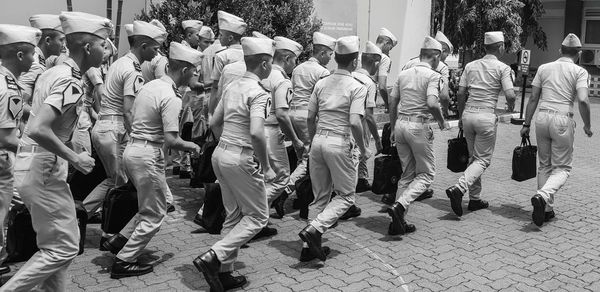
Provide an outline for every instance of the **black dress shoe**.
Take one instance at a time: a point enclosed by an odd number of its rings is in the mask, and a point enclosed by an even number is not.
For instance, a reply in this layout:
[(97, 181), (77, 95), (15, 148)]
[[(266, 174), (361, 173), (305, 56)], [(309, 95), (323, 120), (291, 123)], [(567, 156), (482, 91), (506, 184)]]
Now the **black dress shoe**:
[(476, 211), (481, 209), (485, 209), (489, 207), (489, 203), (487, 201), (483, 200), (470, 200), (468, 206), (468, 210), (471, 211)]
[(110, 277), (113, 279), (118, 279), (126, 277), (138, 276), (150, 273), (153, 271), (153, 266), (148, 264), (132, 263), (126, 262), (116, 258), (113, 264), (111, 269), (111, 273)]
[(415, 231), (414, 225), (410, 229), (404, 218), (406, 210), (400, 202), (395, 202), (392, 207), (388, 209), (388, 214), (392, 217), (392, 221), (388, 231), (389, 235), (394, 235), (410, 233)]
[(104, 244), (108, 239), (108, 237), (106, 237), (102, 236), (100, 240), (99, 249), (101, 251), (108, 251), (108, 249), (107, 249), (103, 246)]
[[(391, 222), (390, 223), (388, 227), (388, 235), (402, 235), (401, 230)], [(416, 226), (412, 224), (406, 224), (405, 229), (405, 234), (411, 233), (416, 231)]]
[(5, 264), (1, 264), (3, 265), (0, 265), (0, 275), (6, 274), (11, 272), (11, 270), (9, 266)]
[(359, 178), (357, 183), (355, 191), (357, 192), (355, 193), (360, 193), (364, 192), (369, 191), (371, 190), (371, 186), (367, 179), (363, 178)]
[[(311, 251), (310, 248), (302, 248), (300, 258), (299, 260), (302, 262), (307, 262), (317, 258)], [(325, 254), (325, 256), (329, 255), (330, 251), (330, 248), (326, 246), (323, 246), (322, 249)]]
[(179, 175), (180, 171), (180, 167), (179, 166), (175, 166), (174, 168), (173, 166), (172, 173), (174, 175)]
[(204, 223), (201, 215), (200, 214), (196, 214), (193, 220), (194, 223), (200, 226), (204, 226)]
[(463, 216), (462, 201), (463, 194), (461, 190), (455, 186), (453, 186), (447, 189), (446, 188), (446, 193), (450, 200), (451, 206), (452, 209), (457, 216)]
[(278, 233), (277, 229), (270, 227), (266, 226), (260, 230), (251, 240), (256, 240), (265, 237), (270, 237), (275, 235)]
[(102, 246), (107, 250), (116, 255), (124, 247), (128, 240), (129, 239), (120, 234), (115, 234), (103, 243)]
[(396, 194), (394, 193), (392, 194), (384, 194), (382, 197), (381, 201), (385, 204), (389, 205), (393, 205), (396, 199)]
[(545, 209), (546, 203), (544, 199), (538, 193), (531, 198), (531, 202), (533, 206), (532, 220), (538, 227), (543, 225), (545, 218)]
[(431, 189), (427, 189), (420, 195), (414, 200), (417, 201), (424, 201), (422, 200), (428, 199), (433, 197), (434, 191)]
[(201, 272), (202, 272), (206, 280), (210, 287), (211, 291), (220, 292), (225, 291), (219, 277), (219, 272), (221, 264), (216, 255), (214, 251), (211, 249), (203, 254), (197, 257), (193, 262), (194, 266)]
[(190, 179), (191, 177), (191, 172), (189, 171), (180, 171), (179, 174), (179, 178), (182, 179)]
[(545, 222), (549, 222), (550, 221), (554, 218), (555, 218), (555, 212), (553, 211), (547, 211), (549, 212), (545, 212)]
[(102, 222), (102, 216), (101, 212), (96, 212), (88, 219), (87, 224), (101, 224)]
[(176, 209), (174, 205), (170, 203), (167, 203), (167, 210), (166, 208), (167, 213), (170, 213), (175, 211)]
[(282, 219), (285, 214), (284, 204), (288, 197), (288, 193), (284, 191), (281, 194), (278, 198), (273, 201), (272, 205), (275, 209), (277, 215), (276, 219)]
[(224, 272), (218, 274), (219, 279), (224, 289), (224, 290), (228, 290), (243, 287), (247, 282), (247, 280), (245, 276), (234, 276), (233, 277), (232, 272)]
[(347, 220), (351, 218), (360, 216), (361, 214), (361, 209), (355, 205), (353, 205), (338, 219), (343, 220)]
[(321, 245), (322, 239), (321, 241), (322, 234), (315, 228), (310, 224), (302, 230), (299, 234), (299, 236), (303, 241), (307, 243), (313, 255), (323, 261), (327, 260), (326, 259), (326, 255)]

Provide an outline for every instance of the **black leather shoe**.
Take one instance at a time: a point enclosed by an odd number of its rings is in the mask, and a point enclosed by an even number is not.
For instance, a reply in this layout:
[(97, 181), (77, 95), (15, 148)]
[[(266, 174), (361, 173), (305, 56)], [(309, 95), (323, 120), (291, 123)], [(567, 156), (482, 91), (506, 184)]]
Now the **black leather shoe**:
[(265, 237), (269, 237), (273, 236), (277, 234), (277, 229), (271, 227), (265, 226), (262, 230), (257, 233), (252, 239), (252, 240), (256, 240)]
[(210, 287), (211, 291), (220, 292), (225, 291), (220, 279), (218, 271), (220, 270), (221, 264), (216, 255), (214, 251), (211, 249), (203, 254), (197, 257), (193, 262), (194, 266), (198, 269), (198, 271), (202, 272), (206, 280)]
[(367, 179), (363, 178), (359, 178), (357, 183), (355, 191), (357, 192), (355, 193), (360, 193), (364, 192), (369, 191), (371, 190), (371, 186)]
[(533, 206), (532, 220), (538, 227), (543, 225), (545, 218), (545, 207), (546, 203), (542, 197), (538, 194), (536, 194), (531, 198), (531, 202)]
[(128, 240), (129, 239), (120, 234), (115, 234), (103, 243), (102, 246), (107, 250), (116, 255), (124, 246), (127, 242)]
[(247, 282), (247, 280), (245, 276), (234, 276), (233, 277), (232, 272), (226, 272), (222, 273), (219, 273), (218, 276), (221, 283), (224, 289), (224, 290), (228, 290), (243, 287)]
[(285, 214), (284, 204), (288, 197), (288, 193), (284, 191), (281, 194), (278, 198), (273, 201), (272, 205), (275, 209), (277, 215), (276, 219), (282, 219)]
[(338, 219), (343, 220), (347, 220), (351, 218), (360, 216), (361, 214), (361, 209), (355, 205), (353, 205)]
[(167, 213), (170, 213), (175, 211), (176, 209), (174, 205), (170, 203), (167, 203), (167, 210), (166, 208)]
[[(388, 234), (391, 235), (400, 235), (402, 234), (400, 229), (391, 222), (390, 223), (388, 227)], [(405, 229), (405, 234), (411, 233), (416, 231), (416, 226), (412, 224), (406, 224)]]
[[(390, 235), (404, 234), (414, 232), (414, 230), (410, 231), (407, 223), (404, 218), (406, 210), (399, 202), (395, 202), (392, 207), (388, 209), (388, 214), (392, 217), (392, 221), (388, 233), (392, 231)], [(414, 229), (414, 224), (413, 227)]]
[(138, 276), (150, 273), (153, 271), (153, 266), (148, 264), (131, 263), (123, 261), (117, 258), (113, 264), (111, 269), (111, 273), (110, 277), (113, 279), (118, 279), (126, 277)]
[(107, 249), (103, 246), (104, 244), (108, 239), (107, 237), (102, 236), (100, 240), (99, 250), (102, 251), (108, 251), (108, 249)]
[(549, 212), (545, 212), (545, 222), (549, 222), (550, 221), (554, 218), (555, 218), (555, 212), (553, 211), (547, 211)]
[[(299, 260), (302, 262), (307, 262), (317, 258), (311, 251), (310, 248), (302, 248), (300, 258)], [(330, 248), (326, 246), (323, 246), (322, 249), (326, 256), (330, 254)]]
[(395, 201), (396, 197), (396, 194), (394, 193), (392, 194), (384, 194), (382, 197), (381, 201), (385, 204), (389, 205), (393, 205)]
[(102, 222), (102, 217), (101, 212), (96, 212), (88, 219), (87, 224), (101, 224)]
[(0, 275), (6, 274), (11, 272), (11, 270), (9, 266), (5, 264), (1, 264), (3, 265), (0, 265)]
[(193, 220), (194, 223), (200, 226), (203, 226), (204, 223), (201, 215), (200, 214), (196, 214), (194, 219)]
[(470, 200), (468, 206), (468, 210), (471, 211), (476, 211), (481, 209), (485, 209), (489, 207), (489, 203), (487, 201), (483, 200)]
[(175, 166), (174, 168), (173, 166), (172, 173), (174, 175), (179, 175), (180, 171), (180, 167), (179, 166)]
[(302, 230), (299, 234), (299, 236), (303, 241), (307, 243), (313, 255), (323, 261), (327, 260), (326, 259), (326, 255), (321, 245), (322, 239), (321, 241), (322, 234), (311, 225), (310, 224)]
[(179, 178), (182, 179), (190, 179), (191, 177), (191, 172), (189, 171), (180, 171), (179, 174)]
[(434, 193), (435, 192), (431, 189), (426, 189), (421, 195), (414, 200), (417, 201), (422, 201), (426, 199), (432, 198)]
[(455, 186), (453, 186), (447, 189), (446, 188), (446, 193), (450, 200), (451, 206), (452, 209), (457, 216), (463, 216), (462, 201), (463, 194), (461, 190)]

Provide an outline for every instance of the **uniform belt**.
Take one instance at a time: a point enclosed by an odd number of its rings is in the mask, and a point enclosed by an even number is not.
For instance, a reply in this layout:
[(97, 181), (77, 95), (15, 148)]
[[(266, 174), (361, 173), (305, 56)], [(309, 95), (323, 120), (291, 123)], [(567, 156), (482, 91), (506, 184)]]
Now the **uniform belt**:
[(137, 144), (147, 146), (145, 145), (150, 145), (156, 147), (162, 148), (163, 144), (163, 143), (146, 140), (142, 139), (130, 138), (130, 143), (133, 144)]
[(564, 112), (548, 109), (540, 109), (539, 112), (545, 112), (550, 114), (561, 115), (569, 117), (573, 117), (574, 114), (571, 112)]
[(293, 110), (307, 110), (308, 108), (308, 106), (303, 105), (293, 106), (295, 105), (290, 105), (290, 109)]
[(495, 111), (495, 109), (494, 108), (486, 107), (480, 107), (470, 106), (466, 106), (465, 109), (465, 111), (477, 112), (494, 113)]
[(254, 152), (252, 148), (248, 147), (246, 147), (230, 144), (223, 141), (219, 141), (218, 147), (223, 149), (224, 150), (225, 150), (237, 153), (242, 153), (246, 152), (248, 154), (253, 155)]
[(428, 123), (429, 121), (429, 119), (425, 117), (419, 116), (403, 115), (399, 115), (397, 118), (397, 120), (401, 121), (405, 121), (421, 123)]
[(18, 153), (40, 153), (49, 152), (49, 151), (40, 146), (36, 145), (19, 145), (17, 152)]
[(122, 122), (124, 121), (124, 117), (121, 115), (101, 115), (99, 118), (99, 120), (105, 120), (118, 121)]
[(322, 130), (317, 130), (317, 134), (320, 135), (328, 137), (333, 137), (346, 138), (350, 137), (350, 135), (349, 133), (345, 134), (339, 133), (329, 130), (321, 129)]

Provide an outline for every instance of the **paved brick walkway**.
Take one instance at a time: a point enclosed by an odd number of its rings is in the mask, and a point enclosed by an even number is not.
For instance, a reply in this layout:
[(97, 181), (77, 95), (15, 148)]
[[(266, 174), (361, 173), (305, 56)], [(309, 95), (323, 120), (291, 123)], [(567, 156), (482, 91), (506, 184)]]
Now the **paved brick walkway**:
[[(466, 212), (460, 220), (453, 214), (443, 190), (456, 181), (459, 175), (446, 170), (446, 140), (456, 135), (457, 130), (435, 133), (438, 174), (432, 187), (435, 191), (434, 198), (412, 205), (406, 220), (417, 225), (417, 232), (408, 236), (387, 236), (388, 216), (377, 212), (380, 207), (379, 196), (364, 192), (358, 199), (358, 204), (363, 210), (363, 216), (342, 223), (324, 236), (325, 244), (333, 249), (326, 262), (301, 263), (297, 260), (301, 246), (297, 234), (305, 224), (298, 219), (297, 212), (290, 213), (282, 220), (271, 220), (280, 233), (276, 237), (251, 243), (250, 248), (242, 250), (236, 268), (250, 281), (245, 290), (251, 291), (412, 291), (600, 291), (600, 233), (598, 229), (600, 202), (600, 138), (599, 121), (600, 103), (592, 106), (597, 134), (591, 139), (584, 137), (579, 116), (576, 137), (574, 167), (571, 178), (556, 198), (557, 219), (541, 228), (532, 224), (530, 198), (536, 190), (535, 179), (519, 183), (509, 179), (512, 150), (520, 141), (518, 134), (519, 127), (507, 124), (499, 125), (498, 141), (492, 164), (483, 178), (483, 198), (490, 201), (490, 208), (474, 213)], [(148, 246), (148, 253), (140, 261), (155, 263), (155, 273), (138, 277), (115, 280), (108, 278), (113, 256), (97, 249), (100, 233), (98, 224), (88, 226), (85, 253), (74, 260), (69, 270), (71, 278), (70, 291), (204, 291), (208, 289), (203, 277), (192, 265), (193, 258), (208, 249), (221, 236), (191, 233), (196, 229), (192, 219), (200, 205), (202, 190), (186, 188), (187, 182), (171, 178), (169, 182), (176, 199), (177, 211), (169, 215), (161, 230)], [(3, 277), (4, 282), (15, 272)], [(13, 265), (14, 271), (23, 264)]]

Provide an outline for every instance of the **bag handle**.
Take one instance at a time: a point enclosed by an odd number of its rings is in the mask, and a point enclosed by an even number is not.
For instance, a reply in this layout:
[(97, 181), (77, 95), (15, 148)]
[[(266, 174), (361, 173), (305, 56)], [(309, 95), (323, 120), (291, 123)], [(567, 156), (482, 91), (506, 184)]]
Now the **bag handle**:
[(206, 141), (209, 136), (212, 136), (214, 142), (215, 141), (217, 140), (213, 132), (209, 127), (204, 134), (203, 136), (203, 140)]
[(463, 138), (464, 136), (463, 130), (462, 128), (460, 129), (459, 130), (457, 138)]
[(524, 136), (522, 137), (521, 146), (531, 146), (530, 137), (528, 136)]

